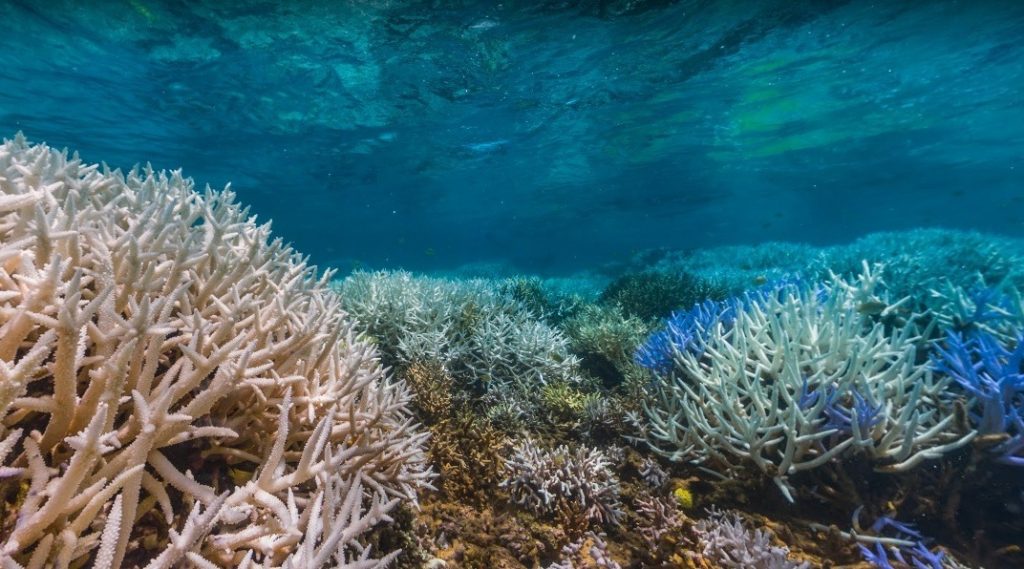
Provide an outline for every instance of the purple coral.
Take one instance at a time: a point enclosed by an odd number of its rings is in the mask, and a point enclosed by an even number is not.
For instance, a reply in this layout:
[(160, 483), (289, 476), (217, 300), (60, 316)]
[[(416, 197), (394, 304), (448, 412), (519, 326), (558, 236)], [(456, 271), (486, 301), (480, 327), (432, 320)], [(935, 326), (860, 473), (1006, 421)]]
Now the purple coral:
[(876, 541), (871, 548), (861, 543), (858, 546), (864, 559), (882, 569), (894, 569), (890, 562), (890, 556), (901, 564), (918, 569), (943, 569), (944, 551), (933, 552), (924, 543), (924, 539), (919, 531), (911, 524), (900, 522), (888, 516), (880, 516), (868, 530), (877, 537), (886, 537), (911, 543), (911, 545), (891, 545), (887, 547), (880, 541)]
[(515, 446), (512, 457), (506, 461), (507, 478), (500, 486), (508, 488), (516, 502), (539, 514), (553, 514), (573, 517), (580, 516), (589, 521), (604, 523), (617, 523), (622, 514), (619, 498), (620, 486), (617, 478), (611, 469), (608, 457), (599, 450), (585, 447), (570, 449), (566, 444), (553, 449), (542, 448), (529, 439), (525, 439)]
[(679, 509), (678, 503), (670, 498), (654, 496), (644, 496), (636, 499), (636, 509), (638, 520), (636, 528), (646, 544), (652, 550), (657, 549), (662, 537), (678, 530), (681, 526), (685, 517)]
[(701, 520), (695, 525), (694, 530), (698, 538), (702, 557), (720, 567), (728, 569), (809, 569), (809, 563), (790, 560), (788, 548), (773, 545), (770, 533), (762, 529), (751, 530), (746, 528), (741, 517), (737, 514), (711, 509), (708, 518)]

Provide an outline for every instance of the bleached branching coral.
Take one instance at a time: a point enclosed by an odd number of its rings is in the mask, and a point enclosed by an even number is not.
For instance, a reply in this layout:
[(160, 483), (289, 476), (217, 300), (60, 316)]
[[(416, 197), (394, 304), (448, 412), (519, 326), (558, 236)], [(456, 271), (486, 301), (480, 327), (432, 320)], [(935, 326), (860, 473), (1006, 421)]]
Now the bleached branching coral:
[(639, 473), (642, 480), (652, 489), (659, 489), (664, 487), (669, 481), (669, 473), (664, 470), (654, 458), (646, 457), (642, 460)]
[(536, 513), (556, 515), (570, 521), (595, 521), (601, 523), (617, 523), (622, 514), (619, 499), (620, 486), (609, 461), (602, 451), (581, 446), (571, 450), (566, 444), (553, 449), (544, 448), (526, 438), (514, 447), (513, 454), (505, 463), (507, 478), (500, 485), (508, 489), (517, 503)]
[(607, 552), (607, 544), (602, 535), (588, 531), (577, 540), (566, 545), (561, 549), (562, 557), (560, 561), (548, 565), (545, 569), (621, 569), (621, 565)]
[[(0, 482), (19, 477), (29, 490), (16, 498), (17, 517), (0, 517), (0, 556), (6, 566), (120, 566), (124, 562), (155, 567), (192, 565), (309, 566), (310, 559), (363, 567), (372, 565), (358, 540), (401, 499), (411, 500), (430, 477), (423, 451), (424, 439), (407, 412), (408, 390), (385, 376), (372, 346), (356, 338), (335, 294), (298, 255), (253, 220), (229, 190), (197, 192), (179, 172), (109, 171), (41, 145), (31, 146), (20, 136), (0, 146), (0, 442)], [(166, 528), (170, 543), (141, 541), (143, 528)]]
[(435, 362), (443, 365), (457, 377), (465, 377), (489, 387), (515, 387), (529, 389), (553, 380), (578, 381), (578, 359), (570, 353), (568, 341), (561, 332), (544, 323), (523, 304), (511, 297), (498, 292), (492, 282), (480, 280), (456, 281), (416, 276), (400, 271), (393, 272), (355, 273), (335, 286), (343, 298), (345, 309), (352, 314), (360, 328), (375, 339), (394, 364), (406, 365), (419, 361)]
[(867, 269), (855, 282), (836, 277), (825, 286), (789, 285), (742, 301), (730, 321), (719, 319), (700, 331), (702, 350), (673, 349), (671, 371), (658, 377), (656, 401), (647, 407), (647, 438), (654, 448), (674, 460), (689, 460), (726, 473), (752, 466), (771, 476), (787, 497), (792, 499), (788, 476), (849, 454), (860, 452), (884, 471), (902, 471), (968, 443), (977, 433), (957, 431), (953, 408), (943, 393), (950, 381), (919, 361), (918, 350), (929, 332), (912, 324), (887, 328), (885, 317), (897, 311), (904, 301), (892, 302), (881, 293), (879, 275)]
[(650, 549), (656, 550), (665, 535), (678, 531), (682, 526), (685, 517), (680, 510), (678, 501), (654, 495), (649, 494), (640, 496), (636, 500), (636, 507), (637, 521), (635, 526), (636, 530)]
[(773, 545), (770, 534), (762, 529), (751, 530), (746, 527), (738, 514), (712, 510), (707, 518), (700, 520), (693, 528), (699, 543), (699, 550), (703, 559), (725, 569), (809, 569), (810, 564), (806, 562), (797, 562), (789, 559), (789, 550), (785, 547)]

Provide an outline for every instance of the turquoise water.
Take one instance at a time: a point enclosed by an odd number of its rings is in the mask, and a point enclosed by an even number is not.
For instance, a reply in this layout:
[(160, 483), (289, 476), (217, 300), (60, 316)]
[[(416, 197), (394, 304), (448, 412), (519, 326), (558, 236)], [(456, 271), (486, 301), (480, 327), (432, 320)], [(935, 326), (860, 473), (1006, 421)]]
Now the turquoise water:
[[(1024, 2), (700, 1), (649, 0), (236, 2), (230, 1), (0, 1), (0, 566), (143, 567), (164, 558), (206, 566), (417, 568), (947, 569), (1024, 567)], [(237, 194), (194, 193), (188, 182), (143, 170), (124, 177), (87, 164), (123, 169), (146, 163)]]
[(1024, 3), (1016, 2), (743, 2), (592, 1), (578, 2), (167, 2), (128, 0), (86, 2), (3, 2), (0, 6), (0, 131), (75, 149), (87, 159), (122, 167), (148, 161), (218, 187), (230, 181), (251, 209), (320, 265), (446, 269), (469, 263), (505, 263), (523, 271), (559, 274), (620, 260), (636, 251), (783, 240), (823, 244), (844, 243), (871, 231), (943, 226), (1021, 236), (1024, 175)]

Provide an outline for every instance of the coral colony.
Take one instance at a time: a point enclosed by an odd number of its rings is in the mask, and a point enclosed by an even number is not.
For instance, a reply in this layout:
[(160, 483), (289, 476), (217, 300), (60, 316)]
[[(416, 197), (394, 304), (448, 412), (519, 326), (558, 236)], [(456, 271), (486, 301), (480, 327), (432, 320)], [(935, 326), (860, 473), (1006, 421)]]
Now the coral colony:
[[(25, 485), (13, 523), (5, 522), (1, 547), (5, 567), (79, 566), (91, 558), (93, 567), (211, 565), (255, 567), (386, 566), (395, 554), (363, 548), (359, 538), (431, 482), (424, 452), (425, 437), (408, 414), (409, 391), (385, 375), (370, 344), (357, 338), (337, 299), (297, 254), (269, 235), (269, 227), (256, 225), (229, 192), (198, 192), (176, 173), (110, 172), (19, 137), (0, 148), (0, 210), (2, 214), (0, 353), (3, 476)], [(138, 519), (158, 517), (167, 529), (166, 537), (150, 543)]]
[[(687, 459), (726, 474), (752, 466), (770, 476), (789, 501), (793, 500), (790, 475), (854, 455), (863, 455), (881, 471), (900, 472), (964, 446), (977, 436), (977, 430), (957, 431), (952, 399), (947, 395), (951, 378), (917, 362), (931, 327), (912, 314), (902, 326), (888, 327), (866, 307), (880, 306), (882, 318), (897, 305), (877, 296), (878, 281), (867, 268), (853, 284), (836, 277), (823, 286), (785, 285), (768, 294), (750, 295), (724, 309), (695, 309), (706, 316), (677, 318), (691, 333), (675, 333), (670, 341), (673, 373), (658, 382), (659, 400), (646, 409), (652, 446), (673, 460)], [(644, 346), (637, 359), (659, 371), (666, 366), (647, 354), (663, 348), (664, 339), (656, 334), (651, 340), (659, 347)]]
[(1024, 313), (1021, 244), (966, 233), (923, 231), (869, 236), (848, 246), (819, 249), (781, 244), (665, 256), (619, 279), (449, 278), (396, 271), (356, 272), (333, 283), (251, 217), (229, 191), (198, 190), (178, 172), (111, 171), (18, 136), (0, 145), (0, 567), (137, 567), (581, 567), (804, 568), (836, 565), (927, 568), (1019, 566), (1024, 504)]

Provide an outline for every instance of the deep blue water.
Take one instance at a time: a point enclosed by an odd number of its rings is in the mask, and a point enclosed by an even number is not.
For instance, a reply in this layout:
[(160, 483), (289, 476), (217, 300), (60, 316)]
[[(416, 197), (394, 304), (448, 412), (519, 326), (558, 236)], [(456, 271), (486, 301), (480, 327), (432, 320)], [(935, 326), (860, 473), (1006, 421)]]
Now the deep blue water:
[(85, 159), (123, 167), (147, 161), (160, 168), (182, 168), (199, 183), (223, 186), (228, 180), (261, 219), (273, 219), (277, 233), (321, 265), (441, 269), (469, 263), (506, 263), (525, 271), (559, 273), (619, 260), (638, 250), (786, 240), (822, 244), (842, 242), (872, 231), (939, 226), (1024, 236), (1024, 2), (846, 2), (742, 1), (420, 2), (405, 1), (289, 2), (23, 1), (0, 3), (0, 133), (6, 137), (21, 129), (30, 139), (78, 150)]

